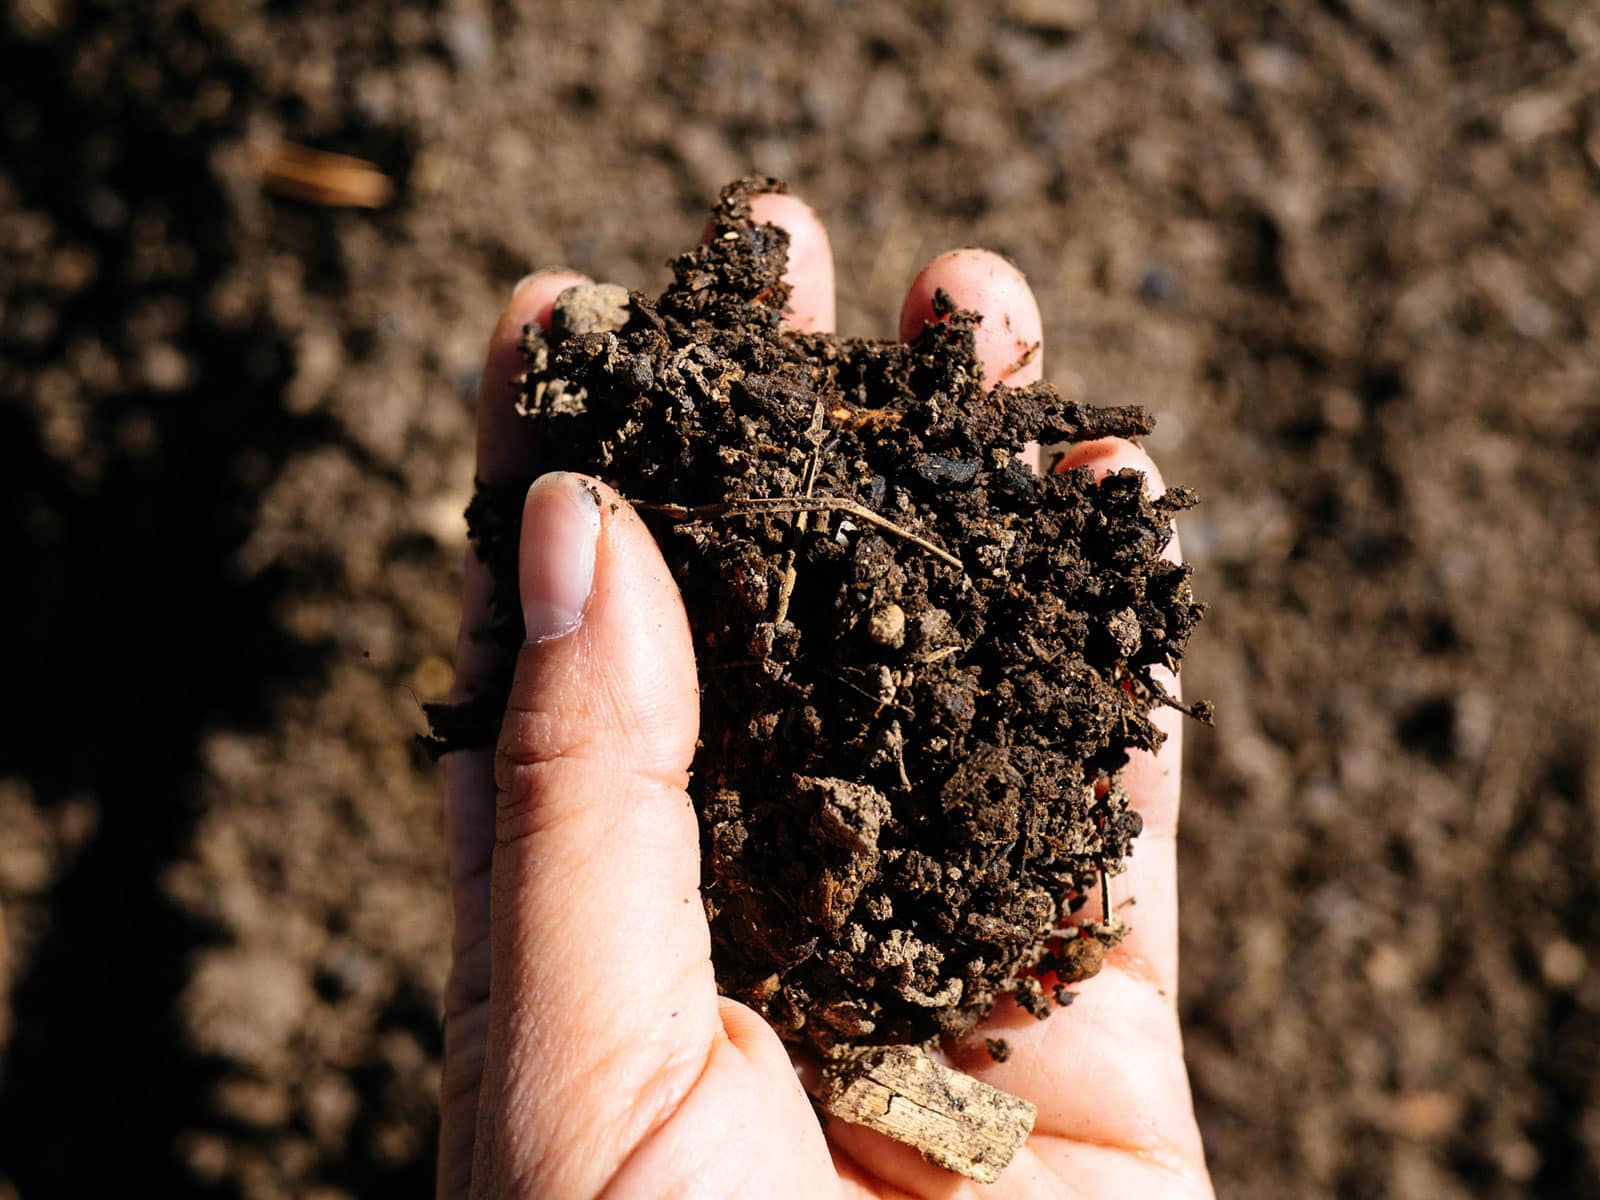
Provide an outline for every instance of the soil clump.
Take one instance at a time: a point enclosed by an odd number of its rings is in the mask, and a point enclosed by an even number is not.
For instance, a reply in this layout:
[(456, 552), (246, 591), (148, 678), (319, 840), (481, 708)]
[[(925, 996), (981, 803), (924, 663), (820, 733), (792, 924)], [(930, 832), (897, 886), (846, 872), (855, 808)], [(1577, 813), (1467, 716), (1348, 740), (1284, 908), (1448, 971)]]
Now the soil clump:
[[(782, 184), (746, 179), (723, 190), (707, 241), (673, 261), (673, 281), (657, 301), (602, 285), (571, 290), (558, 304), (551, 336), (529, 327), (521, 408), (550, 457), (537, 468), (580, 470), (604, 478), (633, 503), (654, 529), (691, 615), (702, 686), (702, 744), (691, 787), (703, 834), (703, 893), (721, 988), (762, 1012), (783, 1037), (828, 1051), (847, 1044), (923, 1041), (967, 1033), (1005, 991), (1040, 1018), (1072, 998), (1065, 986), (1093, 974), (1122, 929), (1113, 914), (1079, 912), (1097, 883), (1120, 870), (1142, 825), (1116, 775), (1131, 749), (1155, 749), (1164, 737), (1148, 717), (1155, 705), (1182, 707), (1151, 673), (1177, 667), (1202, 607), (1191, 595), (1189, 567), (1163, 558), (1173, 515), (1194, 503), (1184, 488), (1151, 497), (1137, 471), (1095, 479), (1087, 468), (1041, 474), (1017, 458), (1024, 445), (1149, 433), (1146, 411), (1066, 403), (1049, 384), (987, 390), (972, 346), (978, 316), (935, 303), (939, 319), (906, 345), (796, 333), (782, 323), (787, 234), (750, 218), (749, 196)], [(492, 636), (510, 650), (522, 640), (515, 561), (522, 488), (479, 488), (468, 521), (498, 585)], [(493, 741), (510, 677), (464, 706), (435, 710), (436, 751)]]

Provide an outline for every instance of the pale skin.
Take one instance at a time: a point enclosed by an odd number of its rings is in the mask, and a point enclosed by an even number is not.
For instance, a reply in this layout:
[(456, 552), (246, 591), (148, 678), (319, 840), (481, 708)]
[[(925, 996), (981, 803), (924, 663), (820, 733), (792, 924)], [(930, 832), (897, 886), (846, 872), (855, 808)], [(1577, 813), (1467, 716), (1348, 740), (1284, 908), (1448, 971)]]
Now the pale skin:
[[(1156, 715), (1169, 737), (1159, 755), (1136, 755), (1125, 776), (1146, 828), (1111, 894), (1133, 929), (1069, 1009), (1041, 1023), (1006, 1002), (947, 1058), (954, 1065), (1038, 1105), (1036, 1129), (998, 1183), (984, 1188), (927, 1164), (916, 1152), (862, 1128), (817, 1121), (788, 1050), (752, 1010), (717, 995), (702, 905), (697, 824), (686, 792), (698, 725), (696, 672), (688, 624), (672, 580), (643, 521), (601, 484), (598, 518), (567, 475), (552, 477), (529, 495), (522, 554), (523, 600), (577, 598), (549, 635), (522, 647), (498, 748), (449, 756), (446, 840), (455, 925), (446, 1006), (439, 1195), (513, 1197), (1210, 1197), (1177, 1020), (1177, 838), (1181, 725), (1169, 710)], [(1043, 375), (1040, 313), (1024, 278), (997, 255), (966, 249), (935, 258), (909, 287), (899, 334), (913, 337), (929, 318), (936, 287), (984, 317), (977, 344), (987, 380), (1023, 385)], [(490, 341), (480, 400), (477, 475), (492, 482), (527, 478), (528, 442), (511, 409), (520, 328), (547, 320), (557, 294), (583, 277), (549, 270), (519, 284)], [(776, 194), (755, 199), (756, 216), (791, 232), (789, 321), (801, 330), (833, 328), (834, 268), (825, 230), (804, 203)], [(486, 570), (469, 554), (455, 696), (468, 696), (485, 677), (491, 653), (469, 636), (482, 623), (489, 590)], [(1102, 473), (1131, 466), (1162, 487), (1156, 468), (1137, 446), (1111, 440), (1075, 446), (1067, 461)], [(983, 1039), (1004, 1036), (1013, 1048), (1007, 1063), (992, 1062)], [(591, 521), (586, 548), (549, 530)]]

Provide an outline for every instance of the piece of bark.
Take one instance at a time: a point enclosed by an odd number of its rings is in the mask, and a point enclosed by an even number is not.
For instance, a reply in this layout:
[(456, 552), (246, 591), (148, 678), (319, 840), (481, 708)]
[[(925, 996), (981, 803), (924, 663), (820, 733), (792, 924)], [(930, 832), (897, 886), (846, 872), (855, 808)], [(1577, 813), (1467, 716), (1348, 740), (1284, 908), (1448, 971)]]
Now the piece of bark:
[(910, 1045), (857, 1047), (837, 1052), (825, 1066), (814, 1097), (828, 1114), (846, 1122), (872, 1128), (917, 1149), (934, 1164), (985, 1184), (995, 1181), (1032, 1130), (1036, 1112), (1035, 1105), (940, 1064), (926, 1050)]

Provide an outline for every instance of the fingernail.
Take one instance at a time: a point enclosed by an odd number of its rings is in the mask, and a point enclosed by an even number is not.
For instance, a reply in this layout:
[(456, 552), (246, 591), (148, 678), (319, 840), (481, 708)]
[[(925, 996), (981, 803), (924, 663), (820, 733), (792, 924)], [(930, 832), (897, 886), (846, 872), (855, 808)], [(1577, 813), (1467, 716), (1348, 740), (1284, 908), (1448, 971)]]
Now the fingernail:
[(566, 472), (553, 472), (537, 479), (526, 496), (520, 543), (519, 577), (527, 643), (544, 642), (570, 634), (581, 622), (592, 588), (601, 517), (598, 494), (584, 477)]

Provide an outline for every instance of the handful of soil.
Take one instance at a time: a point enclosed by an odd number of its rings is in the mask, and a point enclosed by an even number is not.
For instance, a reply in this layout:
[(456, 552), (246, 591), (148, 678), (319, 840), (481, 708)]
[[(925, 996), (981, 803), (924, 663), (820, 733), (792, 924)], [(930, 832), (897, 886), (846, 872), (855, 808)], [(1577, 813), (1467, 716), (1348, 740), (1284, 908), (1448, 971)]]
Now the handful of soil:
[[(645, 516), (682, 591), (695, 639), (702, 691), (701, 740), (690, 791), (702, 826), (703, 893), (720, 987), (760, 1011), (784, 1038), (832, 1053), (849, 1044), (915, 1043), (967, 1033), (1006, 991), (1040, 1017), (1071, 998), (1065, 986), (1094, 972), (1121, 925), (1113, 918), (1073, 925), (1088, 890), (1121, 869), (1142, 823), (1115, 778), (1130, 749), (1160, 745), (1151, 707), (1176, 703), (1151, 676), (1156, 664), (1175, 669), (1202, 607), (1191, 596), (1189, 567), (1163, 560), (1173, 514), (1194, 502), (1181, 488), (1152, 499), (1136, 471), (1095, 479), (1086, 468), (1042, 476), (1016, 459), (1022, 445), (1148, 433), (1144, 410), (1067, 404), (1047, 385), (986, 390), (972, 345), (977, 316), (948, 309), (911, 344), (849, 340), (782, 327), (787, 234), (751, 220), (749, 196), (782, 185), (746, 180), (722, 193), (708, 242), (674, 260), (674, 281), (657, 301), (608, 286), (573, 289), (558, 302), (552, 336), (530, 326), (520, 408), (548, 459), (532, 468), (579, 470), (607, 480)], [(465, 705), (432, 711), (437, 752), (494, 741), (509, 685), (509, 652), (522, 641), (515, 554), (524, 488), (479, 489), (468, 522), (497, 585), (491, 636), (509, 650), (501, 685)]]

